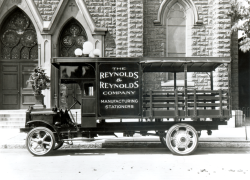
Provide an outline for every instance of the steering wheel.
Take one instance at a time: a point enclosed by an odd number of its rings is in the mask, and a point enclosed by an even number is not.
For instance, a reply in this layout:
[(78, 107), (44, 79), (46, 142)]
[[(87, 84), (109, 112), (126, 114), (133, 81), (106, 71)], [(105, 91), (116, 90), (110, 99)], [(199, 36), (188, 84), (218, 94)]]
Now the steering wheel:
[(80, 105), (82, 104), (72, 95), (73, 99)]

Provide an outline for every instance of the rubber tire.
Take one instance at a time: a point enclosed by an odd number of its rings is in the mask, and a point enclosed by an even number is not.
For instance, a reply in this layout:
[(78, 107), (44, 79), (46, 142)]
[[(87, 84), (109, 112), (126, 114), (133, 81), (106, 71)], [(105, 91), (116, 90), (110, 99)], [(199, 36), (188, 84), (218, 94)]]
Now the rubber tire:
[(59, 141), (61, 142), (56, 142), (55, 146), (53, 150), (57, 150), (63, 146), (64, 142), (65, 141)]
[[(166, 137), (167, 142), (166, 140), (166, 142), (168, 149), (175, 155), (183, 156), (192, 154), (197, 148), (199, 143), (199, 140), (197, 132), (192, 126), (184, 123), (180, 123), (178, 124), (173, 125), (167, 132)], [(191, 152), (184, 154), (177, 153), (172, 147), (170, 144), (171, 143), (170, 136), (171, 138), (171, 133), (177, 126), (181, 126), (179, 127), (185, 126), (189, 126), (189, 128), (190, 128), (194, 131), (197, 141), (197, 142), (194, 149)]]
[[(33, 129), (27, 134), (26, 141), (26, 147), (30, 153), (34, 155), (35, 156), (45, 156), (51, 153), (53, 150), (55, 146), (55, 138), (53, 132), (49, 129), (45, 127), (37, 127)], [(36, 130), (45, 131), (51, 135), (52, 139), (52, 148), (45, 154), (40, 155), (38, 154), (33, 153), (29, 148), (29, 147), (28, 143), (29, 137), (34, 131), (38, 131)]]

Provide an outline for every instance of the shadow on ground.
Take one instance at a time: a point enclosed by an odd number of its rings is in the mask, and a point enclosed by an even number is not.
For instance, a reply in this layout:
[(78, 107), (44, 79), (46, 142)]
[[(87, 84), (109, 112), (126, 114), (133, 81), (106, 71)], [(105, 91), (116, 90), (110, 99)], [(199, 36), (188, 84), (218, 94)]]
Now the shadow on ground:
[[(136, 155), (165, 154), (173, 154), (166, 148), (123, 148), (125, 149), (117, 148), (110, 148), (108, 149), (86, 149), (66, 150), (60, 150), (54, 151), (49, 155), (52, 156), (102, 156), (111, 154), (124, 155)], [(250, 154), (250, 148), (198, 148), (191, 156), (201, 155), (208, 154)]]

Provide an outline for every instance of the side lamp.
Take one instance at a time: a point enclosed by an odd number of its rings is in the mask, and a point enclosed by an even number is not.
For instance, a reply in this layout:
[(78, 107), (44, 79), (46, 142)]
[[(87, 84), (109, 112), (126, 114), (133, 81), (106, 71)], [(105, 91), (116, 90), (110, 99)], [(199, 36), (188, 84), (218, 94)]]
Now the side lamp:
[(77, 58), (78, 57), (79, 57), (83, 55), (85, 57), (92, 57), (92, 58), (96, 57), (100, 57), (101, 55), (101, 51), (98, 49), (94, 49), (93, 44), (90, 42), (88, 41), (84, 43), (83, 46), (83, 50), (82, 50), (79, 48), (77, 48), (74, 52)]
[(95, 49), (93, 52), (94, 57), (100, 57), (101, 55), (101, 51), (99, 49)]
[(91, 52), (93, 49), (93, 44), (90, 42), (88, 41), (84, 43), (83, 46), (83, 55), (84, 57), (88, 57)]
[(77, 57), (81, 56), (83, 52), (82, 51), (80, 48), (77, 48), (74, 52), (76, 56)]

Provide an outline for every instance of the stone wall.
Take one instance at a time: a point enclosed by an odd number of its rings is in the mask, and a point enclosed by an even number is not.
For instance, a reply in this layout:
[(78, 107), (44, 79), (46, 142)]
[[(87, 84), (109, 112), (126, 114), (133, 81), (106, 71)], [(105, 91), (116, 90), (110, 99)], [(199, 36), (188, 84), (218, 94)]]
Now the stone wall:
[[(193, 26), (191, 36), (192, 46), (187, 48), (188, 54), (195, 56), (232, 57), (232, 86), (233, 84), (232, 93), (233, 103), (237, 108), (238, 104), (238, 56), (237, 37), (234, 37), (232, 43), (232, 50), (230, 50), (231, 42), (230, 28), (231, 26), (231, 19), (227, 16), (227, 12), (230, 7), (229, 1), (225, 0), (221, 1), (209, 0), (193, 0), (194, 3), (198, 12), (199, 18), (202, 22), (202, 24)], [(166, 26), (154, 26), (153, 21), (157, 19), (157, 12), (163, 0), (144, 0), (144, 20), (143, 39), (144, 43), (143, 52), (145, 57), (162, 57), (166, 56)], [(214, 89), (228, 89), (228, 78), (227, 67), (222, 65), (215, 70), (213, 78), (214, 78)], [(197, 89), (203, 90), (207, 90), (211, 88), (210, 78), (208, 73), (192, 73), (192, 78), (188, 81), (193, 81)], [(144, 86), (148, 88), (146, 89), (159, 90), (163, 89), (158, 85), (156, 85), (157, 81), (150, 81), (156, 78), (157, 74), (152, 73), (144, 77)], [(167, 74), (162, 74), (163, 78), (167, 79)]]
[(96, 0), (85, 0), (88, 7), (90, 13), (93, 19), (98, 27), (105, 27), (109, 29), (105, 37), (105, 57), (141, 57), (143, 54), (143, 21), (143, 0), (102, 0), (104, 1)]
[(104, 27), (108, 28), (108, 31), (105, 37), (105, 43), (104, 48), (106, 57), (115, 57), (116, 55), (116, 28), (117, 22), (116, 24), (117, 16), (117, 4), (116, 6), (118, 0), (85, 0), (85, 2), (88, 8), (89, 12), (97, 27)]
[(34, 2), (36, 5), (41, 15), (43, 20), (45, 21), (49, 21), (51, 20), (54, 13), (60, 1), (61, 0), (34, 0)]
[[(105, 37), (105, 57), (166, 57), (166, 26), (155, 26), (153, 21), (157, 19), (158, 10), (163, 0), (84, 0), (88, 8), (88, 10), (97, 27), (106, 27), (108, 30)], [(191, 37), (187, 40), (192, 42), (187, 49), (187, 54), (193, 56), (232, 57), (232, 82), (233, 104), (238, 107), (238, 52), (237, 37), (233, 36), (231, 41), (230, 29), (231, 25), (231, 21), (227, 14), (230, 5), (228, 0), (192, 0), (198, 12), (199, 18), (203, 24), (196, 24), (191, 27)], [(50, 21), (60, 1), (61, 0), (34, 0), (35, 3), (44, 21)], [(159, 82), (168, 80), (168, 73), (146, 73), (144, 79), (144, 86), (148, 89), (162, 89)], [(228, 80), (227, 67), (222, 65), (215, 70), (214, 75), (214, 89), (228, 89)], [(210, 76), (206, 73), (193, 73), (191, 79), (194, 82), (197, 89), (203, 90), (210, 89)]]
[(142, 57), (143, 55), (143, 17), (143, 0), (128, 0), (128, 44), (128, 57)]
[(116, 57), (128, 57), (128, 4), (127, 0), (117, 0), (116, 9)]
[(153, 22), (153, 21), (157, 19), (157, 15), (159, 7), (160, 7), (161, 1), (157, 0), (144, 0), (144, 11), (143, 15), (144, 17), (143, 22), (144, 20), (143, 37), (143, 55), (146, 57), (164, 57), (166, 52), (166, 26), (155, 26)]

